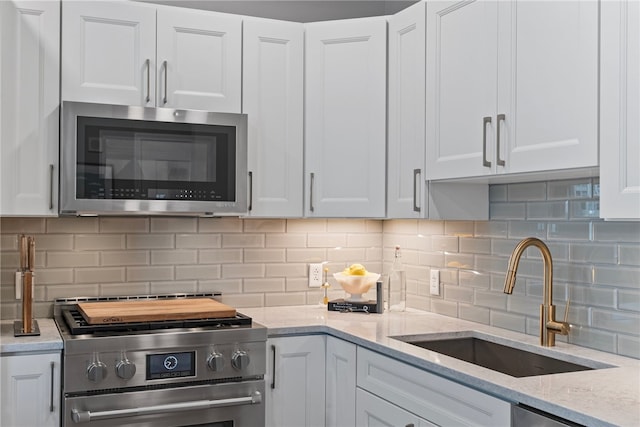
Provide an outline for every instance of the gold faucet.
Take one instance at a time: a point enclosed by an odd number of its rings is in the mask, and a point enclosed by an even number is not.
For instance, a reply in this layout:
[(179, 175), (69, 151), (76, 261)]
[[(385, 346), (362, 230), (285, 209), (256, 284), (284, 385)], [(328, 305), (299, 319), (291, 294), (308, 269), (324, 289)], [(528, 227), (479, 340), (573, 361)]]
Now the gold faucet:
[(511, 294), (514, 288), (517, 270), (520, 259), (525, 250), (531, 246), (537, 247), (541, 252), (544, 264), (544, 274), (543, 303), (540, 307), (540, 345), (547, 347), (555, 346), (555, 334), (568, 335), (570, 327), (567, 321), (569, 303), (568, 301), (565, 311), (565, 319), (561, 322), (555, 320), (555, 307), (552, 302), (552, 272), (553, 268), (552, 261), (552, 257), (549, 249), (545, 243), (538, 238), (528, 237), (519, 242), (513, 251), (509, 260), (508, 271), (505, 280), (504, 293)]

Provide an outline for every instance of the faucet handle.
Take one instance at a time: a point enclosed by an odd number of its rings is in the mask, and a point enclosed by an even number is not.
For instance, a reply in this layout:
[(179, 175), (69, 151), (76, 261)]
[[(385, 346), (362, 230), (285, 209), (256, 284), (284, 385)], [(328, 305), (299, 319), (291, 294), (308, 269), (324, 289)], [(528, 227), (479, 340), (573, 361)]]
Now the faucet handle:
[(571, 300), (572, 299), (568, 298), (566, 303), (564, 317), (563, 321), (564, 323), (568, 323), (568, 319), (569, 309)]

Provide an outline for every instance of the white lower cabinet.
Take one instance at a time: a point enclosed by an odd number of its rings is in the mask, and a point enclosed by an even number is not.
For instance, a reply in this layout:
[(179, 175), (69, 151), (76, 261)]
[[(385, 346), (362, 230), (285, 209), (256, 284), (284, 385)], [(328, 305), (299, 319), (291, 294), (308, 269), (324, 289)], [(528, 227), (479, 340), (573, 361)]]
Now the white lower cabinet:
[(0, 357), (0, 413), (0, 425), (14, 427), (43, 427), (60, 425), (60, 375), (60, 352), (50, 353), (4, 356)]
[(308, 335), (287, 337), (269, 338), (267, 345), (267, 355), (268, 365), (266, 378), (266, 427), (300, 427), (325, 426), (325, 347), (326, 337), (322, 335)]
[[(511, 403), (507, 402), (406, 364), (395, 359), (358, 347), (357, 354), (357, 387), (373, 394), (395, 406), (416, 415), (420, 422), (426, 421), (437, 425), (448, 426), (468, 426), (472, 425), (491, 426), (509, 426)], [(372, 422), (377, 414), (386, 417), (393, 417), (393, 411), (380, 408), (367, 414), (360, 414), (364, 409), (358, 407), (357, 412), (363, 418), (372, 420), (368, 425), (388, 425), (381, 421)], [(411, 425), (403, 419), (393, 419), (392, 425)]]
[(357, 389), (356, 394), (357, 403), (356, 404), (356, 421), (355, 425), (362, 427), (387, 426), (392, 427), (396, 426), (415, 427), (426, 427), (433, 426), (437, 426), (405, 410), (362, 389)]
[(356, 363), (357, 345), (334, 337), (328, 336), (326, 344), (326, 391), (325, 395), (326, 415), (326, 426), (335, 427), (351, 427), (362, 424), (356, 422), (356, 414), (354, 410), (356, 406)]
[(267, 347), (268, 365), (266, 378), (266, 426), (283, 427), (326, 426), (330, 427), (393, 426), (419, 427), (436, 426), (509, 426), (511, 422), (511, 403), (473, 389), (338, 338), (322, 335), (308, 335), (270, 338)]

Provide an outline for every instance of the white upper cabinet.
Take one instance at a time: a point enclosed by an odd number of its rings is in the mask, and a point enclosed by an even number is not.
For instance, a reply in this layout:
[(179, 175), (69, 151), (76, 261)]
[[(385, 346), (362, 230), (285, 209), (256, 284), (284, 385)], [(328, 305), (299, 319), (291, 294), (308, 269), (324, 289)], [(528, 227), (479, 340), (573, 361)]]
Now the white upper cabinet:
[(381, 17), (321, 22), (306, 24), (305, 160), (305, 215), (324, 217), (385, 217), (385, 203), (386, 91), (386, 19)]
[(156, 8), (141, 4), (125, 2), (99, 2), (64, 1), (62, 8), (62, 99), (72, 101), (148, 106), (155, 106), (156, 48)]
[[(492, 168), (483, 166), (483, 159), (491, 159), (493, 152), (493, 144), (483, 144), (483, 140), (493, 139), (492, 127), (484, 125), (485, 121), (495, 119), (497, 88), (496, 84), (497, 68), (497, 3), (490, 1), (460, 3), (440, 2), (427, 3), (427, 139), (427, 178), (431, 179), (481, 175), (492, 173)], [(483, 145), (487, 150), (483, 154)]]
[(0, 6), (1, 95), (0, 115), (0, 215), (7, 216), (57, 216), (59, 109), (60, 2), (55, 1), (1, 1)]
[(155, 6), (130, 2), (63, 2), (62, 49), (62, 100), (113, 104), (168, 107), (225, 112), (240, 112), (241, 96), (241, 32), (242, 18), (238, 16), (170, 7)]
[(389, 24), (388, 60), (389, 64), (388, 93), (388, 127), (387, 172), (387, 218), (423, 218), (427, 216), (428, 211), (425, 199), (426, 184), (424, 172), (425, 156), (425, 2), (420, 2), (390, 17)]
[(498, 16), (507, 18), (499, 21), (498, 115), (494, 128), (501, 137), (501, 149), (506, 150), (495, 156), (499, 172), (502, 167), (497, 159), (505, 159), (504, 170), (512, 173), (598, 166), (598, 46), (599, 8), (597, 0), (576, 1), (552, 1), (548, 2), (522, 1), (498, 2)]
[(601, 126), (600, 131), (602, 148), (600, 152), (600, 211), (601, 217), (611, 219), (640, 219), (640, 120), (640, 2), (631, 1), (608, 1), (602, 3), (601, 48)]
[(227, 14), (217, 14), (194, 10), (167, 7), (158, 9), (157, 22), (157, 105), (161, 106), (225, 112), (241, 112), (241, 55), (242, 21), (241, 17)]
[(249, 216), (278, 217), (301, 217), (303, 213), (303, 136), (304, 26), (300, 23), (261, 19), (246, 18), (243, 25), (243, 112), (248, 115)]
[(543, 2), (520, 1), (498, 2), (427, 2), (427, 178), (440, 179), (512, 173), (545, 171), (598, 166), (598, 2), (586, 0)]

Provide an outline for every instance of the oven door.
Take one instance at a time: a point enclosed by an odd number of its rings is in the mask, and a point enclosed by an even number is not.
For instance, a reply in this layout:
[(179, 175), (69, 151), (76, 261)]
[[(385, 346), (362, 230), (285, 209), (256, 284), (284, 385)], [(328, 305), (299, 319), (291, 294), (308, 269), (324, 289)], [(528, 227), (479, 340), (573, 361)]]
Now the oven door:
[(199, 426), (222, 427), (265, 426), (264, 389), (264, 380), (231, 383), (178, 387), (165, 389), (124, 392), (85, 396), (64, 397), (63, 426), (79, 426), (100, 427), (104, 426), (167, 427)]

